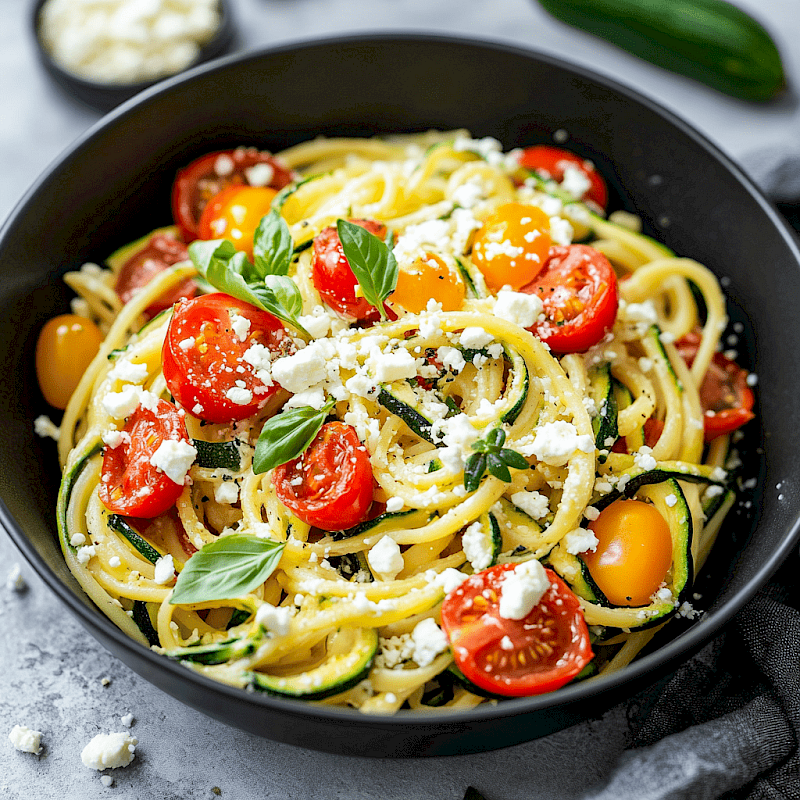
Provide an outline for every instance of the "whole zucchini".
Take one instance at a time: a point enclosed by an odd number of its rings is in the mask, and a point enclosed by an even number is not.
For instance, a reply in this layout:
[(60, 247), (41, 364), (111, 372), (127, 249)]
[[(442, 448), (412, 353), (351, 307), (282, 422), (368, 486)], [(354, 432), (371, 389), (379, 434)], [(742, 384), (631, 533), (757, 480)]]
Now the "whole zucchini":
[(562, 21), (598, 36), (658, 66), (703, 82), (722, 92), (747, 100), (768, 100), (784, 86), (785, 80), (780, 54), (770, 36), (761, 25), (743, 11), (722, 0), (539, 0), (540, 4), (551, 14)]

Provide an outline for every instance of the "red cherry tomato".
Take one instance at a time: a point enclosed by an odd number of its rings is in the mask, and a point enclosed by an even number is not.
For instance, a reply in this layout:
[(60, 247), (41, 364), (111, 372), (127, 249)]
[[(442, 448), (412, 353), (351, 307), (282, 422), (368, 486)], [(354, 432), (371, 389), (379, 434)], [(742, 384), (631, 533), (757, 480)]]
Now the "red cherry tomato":
[[(129, 302), (137, 292), (147, 284), (159, 273), (178, 263), (189, 259), (186, 245), (174, 237), (166, 234), (154, 234), (143, 248), (132, 256), (121, 266), (114, 289), (124, 304)], [(165, 309), (170, 307), (181, 298), (193, 298), (198, 287), (193, 279), (187, 278), (170, 291), (159, 298), (144, 311), (147, 317), (152, 318)]]
[[(198, 238), (197, 227), (203, 210), (210, 199), (224, 189), (234, 185), (254, 185), (249, 177), (259, 178), (258, 184), (280, 190), (294, 179), (292, 172), (283, 166), (270, 154), (253, 147), (241, 147), (234, 150), (212, 152), (193, 161), (186, 167), (178, 171), (172, 190), (172, 209), (173, 217), (187, 243)], [(259, 174), (250, 169), (262, 164), (273, 170), (270, 177), (265, 169)], [(265, 173), (269, 179), (264, 182)]]
[(613, 326), (618, 309), (618, 292), (616, 275), (607, 258), (594, 248), (578, 244), (551, 248), (547, 261), (536, 279), (519, 291), (539, 296), (542, 301), (545, 320), (529, 328), (556, 353), (583, 352), (600, 341), (607, 330)]
[[(335, 226), (329, 226), (321, 231), (314, 239), (313, 244), (312, 279), (315, 287), (326, 304), (339, 313), (351, 319), (362, 322), (374, 322), (380, 319), (379, 311), (363, 297), (356, 297), (356, 289), (358, 282), (346, 258)], [(386, 226), (373, 220), (359, 219), (351, 219), (350, 222), (358, 225), (379, 238), (384, 239), (387, 231)]]
[(366, 518), (372, 502), (373, 490), (373, 474), (368, 452), (360, 442), (354, 427), (335, 421), (324, 424), (310, 446), (300, 457), (275, 468), (273, 475), (273, 483), (279, 500), (300, 519), (308, 524), (327, 531), (342, 530), (351, 527)]
[(251, 260), (253, 255), (253, 238), (261, 219), (270, 212), (272, 201), (276, 194), (275, 190), (268, 187), (230, 186), (220, 192), (209, 200), (200, 217), (197, 232), (198, 238), (206, 240), (223, 238), (232, 242), (237, 249), (246, 253)]
[[(292, 351), (293, 346), (281, 323), (273, 316), (249, 304), (222, 293), (202, 296), (177, 304), (168, 327), (162, 351), (163, 371), (168, 388), (178, 404), (191, 414), (210, 422), (228, 422), (244, 419), (256, 413), (280, 388), (275, 382), (267, 385), (257, 376), (257, 368), (242, 357), (253, 345), (261, 345), (269, 351), (287, 353)], [(246, 318), (244, 323), (235, 322), (236, 316)], [(245, 333), (242, 340), (237, 330)]]
[[(742, 426), (753, 418), (754, 395), (747, 383), (748, 372), (722, 353), (716, 352), (712, 358), (699, 390), (701, 406), (704, 412), (704, 439), (708, 442), (721, 435), (730, 433)], [(676, 348), (688, 365), (692, 365), (701, 341), (700, 331), (693, 331), (676, 342)]]
[(551, 585), (539, 603), (521, 620), (502, 618), (499, 613), (499, 599), (503, 589), (503, 582), (517, 565), (502, 564), (474, 574), (445, 598), (441, 611), (442, 625), (450, 640), (457, 665), (467, 678), (482, 689), (505, 696), (527, 696), (554, 691), (573, 679), (593, 657), (588, 631), (578, 599), (559, 576), (550, 569), (545, 570)]
[(551, 146), (541, 145), (524, 148), (519, 160), (521, 165), (527, 169), (541, 173), (547, 178), (551, 178), (559, 182), (563, 180), (566, 168), (570, 166), (579, 169), (591, 184), (580, 199), (585, 200), (590, 200), (602, 209), (606, 208), (608, 201), (608, 192), (605, 182), (592, 163), (564, 149)]
[(122, 430), (127, 436), (116, 448), (105, 447), (99, 489), (99, 498), (109, 511), (131, 517), (152, 518), (160, 515), (173, 506), (182, 493), (183, 485), (176, 483), (164, 473), (151, 464), (150, 459), (164, 440), (189, 441), (184, 420), (174, 405), (164, 400), (158, 400), (155, 412), (140, 405), (131, 415)]

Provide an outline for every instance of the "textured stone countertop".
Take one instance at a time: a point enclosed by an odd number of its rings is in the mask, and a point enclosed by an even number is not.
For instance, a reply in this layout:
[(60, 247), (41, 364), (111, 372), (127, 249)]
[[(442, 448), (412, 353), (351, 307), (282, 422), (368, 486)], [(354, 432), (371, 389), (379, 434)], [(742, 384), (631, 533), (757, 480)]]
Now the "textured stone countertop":
[[(328, 755), (267, 741), (206, 718), (159, 691), (110, 655), (75, 620), (25, 562), (4, 531), (0, 532), (0, 797), (79, 800), (98, 797), (151, 798), (155, 800), (299, 798), (358, 800), (461, 800), (468, 785), (476, 786), (490, 800), (567, 800), (583, 797), (607, 775), (624, 747), (628, 726), (625, 707), (541, 740), (496, 752), (436, 759), (374, 760)], [(735, 159), (757, 148), (782, 149), (791, 138), (800, 139), (800, 114), (795, 93), (769, 105), (748, 105), (661, 70), (556, 22), (529, 0), (231, 0), (241, 34), (240, 49), (349, 32), (402, 30), (445, 33), (486, 38), (538, 49), (595, 69), (641, 91), (685, 117)], [(99, 118), (99, 114), (70, 100), (55, 86), (36, 62), (27, 19), (33, 0), (3, 0), (3, 24), (0, 28), (0, 96), (4, 102), (0, 126), (0, 220), (4, 219), (34, 179), (63, 149)], [(83, 767), (79, 752), (96, 733), (125, 730), (120, 717), (129, 713), (136, 719), (129, 731), (140, 740), (132, 765), (112, 772), (113, 786), (103, 786), (98, 772)], [(800, 86), (800, 22), (796, 0), (738, 0), (770, 27), (781, 48), (792, 85)], [(43, 731), (44, 749), (39, 757), (15, 751), (6, 737), (16, 723)], [(18, 561), (28, 588), (20, 593), (5, 587), (5, 576)]]

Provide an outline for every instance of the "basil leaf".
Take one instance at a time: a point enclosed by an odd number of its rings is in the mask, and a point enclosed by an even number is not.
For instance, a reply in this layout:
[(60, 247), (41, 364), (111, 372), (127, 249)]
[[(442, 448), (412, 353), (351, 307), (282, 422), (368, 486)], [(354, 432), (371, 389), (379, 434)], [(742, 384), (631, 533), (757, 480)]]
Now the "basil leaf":
[(280, 559), (285, 544), (245, 534), (232, 534), (207, 544), (187, 561), (178, 578), (170, 600), (170, 604), (188, 604), (236, 598), (251, 591), (263, 583), (272, 574)]
[(489, 453), (486, 457), (487, 471), (493, 476), (505, 482), (511, 482), (511, 475), (509, 469), (497, 453)]
[(516, 469), (522, 470), (526, 469), (530, 466), (525, 458), (519, 453), (513, 450), (506, 448), (504, 448), (499, 451), (499, 456), (505, 464)]
[(270, 275), (287, 275), (293, 253), (294, 243), (287, 224), (281, 215), (274, 208), (270, 213), (262, 217), (254, 236), (253, 252), (255, 269), (261, 278)]
[(263, 473), (300, 456), (310, 445), (322, 426), (334, 402), (330, 400), (322, 409), (317, 410), (307, 406), (284, 411), (266, 421), (256, 445), (253, 461), (253, 470), (255, 474)]
[(464, 471), (464, 486), (467, 492), (473, 492), (477, 490), (479, 486), (487, 465), (487, 455), (484, 453), (473, 453), (467, 460)]
[(358, 282), (367, 301), (378, 309), (383, 319), (387, 319), (384, 301), (396, 287), (398, 272), (398, 266), (395, 258), (388, 246), (377, 237), (358, 225), (339, 218), (337, 228), (344, 254)]

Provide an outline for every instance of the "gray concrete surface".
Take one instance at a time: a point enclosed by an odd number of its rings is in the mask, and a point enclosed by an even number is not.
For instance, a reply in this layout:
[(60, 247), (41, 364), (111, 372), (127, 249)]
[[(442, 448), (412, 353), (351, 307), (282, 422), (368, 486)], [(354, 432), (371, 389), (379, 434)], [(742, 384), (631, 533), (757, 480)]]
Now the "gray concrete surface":
[[(77, 623), (25, 563), (3, 530), (0, 535), (0, 797), (72, 800), (100, 797), (167, 800), (222, 797), (237, 800), (272, 798), (343, 800), (460, 800), (470, 784), (493, 800), (570, 800), (581, 797), (606, 776), (624, 747), (628, 726), (625, 708), (541, 740), (494, 753), (432, 760), (372, 760), (338, 757), (269, 742), (210, 720), (158, 691), (106, 652)], [(746, 105), (690, 81), (669, 74), (552, 20), (530, 0), (232, 0), (242, 35), (242, 49), (319, 36), (359, 31), (409, 30), (470, 35), (524, 45), (594, 68), (642, 91), (682, 115), (736, 159), (757, 148), (781, 149), (790, 139), (800, 140), (800, 113), (794, 94), (766, 106)], [(0, 28), (0, 173), (0, 220), (4, 219), (38, 173), (100, 116), (63, 95), (36, 63), (27, 21), (31, 0), (2, 0), (3, 24)], [(134, 764), (113, 772), (114, 785), (105, 788), (98, 773), (81, 766), (80, 749), (97, 733), (124, 729), (119, 719), (128, 712), (136, 718), (131, 731), (140, 740)], [(800, 17), (797, 0), (742, 0), (738, 2), (768, 25), (782, 49), (792, 85), (800, 86)], [(15, 723), (43, 731), (44, 751), (38, 756), (15, 752), (6, 736)], [(5, 575), (18, 560), (29, 588), (18, 594), (5, 587)]]

